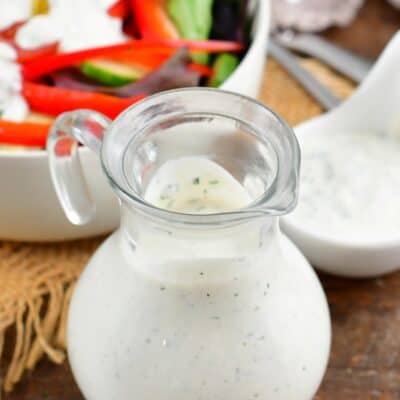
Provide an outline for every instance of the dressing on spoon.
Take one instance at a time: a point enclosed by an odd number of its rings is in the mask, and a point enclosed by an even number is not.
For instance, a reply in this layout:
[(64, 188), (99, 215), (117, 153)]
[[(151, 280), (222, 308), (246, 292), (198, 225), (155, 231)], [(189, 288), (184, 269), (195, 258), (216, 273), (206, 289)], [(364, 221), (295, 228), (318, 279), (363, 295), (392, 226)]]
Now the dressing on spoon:
[(339, 132), (335, 134), (320, 132), (301, 136), (302, 162), (299, 205), (289, 218), (309, 229), (338, 238), (344, 237), (356, 239), (373, 240), (377, 238), (390, 238), (400, 234), (400, 140), (385, 133), (373, 132)]

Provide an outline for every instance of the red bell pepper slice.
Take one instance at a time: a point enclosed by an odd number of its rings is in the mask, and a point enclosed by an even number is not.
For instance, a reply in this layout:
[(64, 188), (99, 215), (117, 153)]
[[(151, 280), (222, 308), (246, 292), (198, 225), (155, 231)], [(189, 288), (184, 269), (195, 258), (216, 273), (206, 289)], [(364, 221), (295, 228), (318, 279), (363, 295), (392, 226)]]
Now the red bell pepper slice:
[(129, 7), (128, 0), (119, 0), (109, 7), (108, 11), (107, 11), (110, 16), (122, 19), (126, 19), (128, 17), (130, 9)]
[(164, 6), (165, 1), (161, 0), (130, 0), (131, 7), (137, 28), (142, 38), (147, 39), (179, 39), (179, 34), (177, 29), (169, 17)]
[(31, 62), (34, 60), (43, 58), (44, 57), (56, 54), (58, 49), (58, 43), (54, 43), (48, 45), (42, 46), (38, 48), (30, 50), (27, 50), (17, 47), (17, 50), (18, 62), (22, 64), (26, 63)]
[[(174, 53), (176, 51), (172, 49), (160, 49), (161, 51), (156, 52), (152, 50), (144, 49), (145, 50), (131, 51), (125, 51), (108, 58), (112, 60), (125, 63), (134, 66), (142, 66), (151, 69), (157, 68), (167, 61)], [(188, 65), (190, 70), (198, 72), (202, 75), (206, 76), (210, 76), (212, 72), (211, 68), (202, 64), (192, 63)]]
[(54, 43), (40, 47), (35, 49), (29, 50), (24, 49), (18, 46), (15, 40), (15, 34), (19, 27), (25, 23), (25, 21), (21, 22), (18, 22), (5, 29), (0, 32), (0, 40), (5, 42), (11, 46), (14, 47), (17, 53), (18, 62), (23, 63), (31, 61), (35, 59), (54, 54), (56, 54), (58, 47), (58, 43)]
[(156, 49), (150, 48), (152, 49), (147, 49), (129, 50), (125, 51), (115, 54), (108, 58), (112, 60), (124, 63), (134, 65), (132, 66), (140, 65), (144, 66), (150, 69), (153, 69), (158, 67), (175, 53), (176, 49), (164, 48)]
[(102, 113), (111, 118), (114, 118), (131, 105), (145, 97), (143, 94), (132, 98), (119, 98), (108, 95), (93, 92), (84, 92), (73, 90), (48, 86), (29, 82), (24, 82), (23, 86), (22, 93), (29, 105), (34, 110), (52, 115), (58, 115), (64, 112), (82, 108), (92, 109)]
[(6, 43), (15, 49), (17, 56), (17, 61), (22, 64), (38, 59), (48, 56), (56, 54), (58, 49), (58, 43), (49, 44), (35, 49), (29, 50), (24, 49), (17, 46), (14, 39), (4, 39), (0, 38), (0, 42), (4, 42)]
[(48, 45), (42, 46), (36, 49), (31, 50), (27, 50), (19, 47), (16, 43), (15, 39), (15, 35), (17, 31), (26, 21), (20, 21), (22, 22), (17, 22), (7, 28), (0, 31), (0, 40), (5, 42), (14, 47), (17, 52), (18, 63), (23, 63), (31, 61), (35, 59), (54, 54), (58, 51), (58, 43), (53, 43)]
[(139, 49), (155, 49), (170, 48), (175, 49), (185, 47), (192, 51), (204, 51), (209, 53), (228, 52), (240, 52), (244, 48), (243, 44), (237, 42), (208, 40), (204, 41), (185, 40), (181, 39), (177, 40), (164, 39), (154, 40), (145, 40), (132, 40), (121, 44), (79, 51), (48, 56), (25, 64), (22, 69), (23, 75), (26, 80), (33, 80), (53, 71), (80, 63), (88, 59), (106, 56), (112, 56), (128, 50), (131, 51)]
[(0, 38), (5, 39), (10, 39), (14, 38), (17, 31), (26, 21), (19, 21), (4, 29), (0, 31)]
[(0, 120), (0, 144), (27, 146), (28, 147), (45, 147), (46, 141), (51, 124), (47, 123), (19, 122), (15, 122)]
[(192, 71), (198, 72), (200, 75), (208, 77), (212, 75), (212, 68), (209, 67), (203, 64), (196, 63), (192, 63), (188, 65), (188, 69)]

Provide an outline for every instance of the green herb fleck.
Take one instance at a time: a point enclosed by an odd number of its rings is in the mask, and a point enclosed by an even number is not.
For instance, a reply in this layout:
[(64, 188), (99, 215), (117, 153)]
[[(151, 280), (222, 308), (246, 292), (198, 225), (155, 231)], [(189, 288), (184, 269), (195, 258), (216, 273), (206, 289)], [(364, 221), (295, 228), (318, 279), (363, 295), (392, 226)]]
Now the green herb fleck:
[(203, 192), (205, 196), (208, 192), (207, 189), (204, 189)]
[(195, 177), (193, 180), (193, 184), (195, 185), (199, 185), (200, 183), (200, 177)]
[(214, 180), (210, 180), (209, 183), (211, 185), (215, 185), (219, 183), (219, 180), (215, 179)]
[(49, 398), (49, 393), (47, 392), (43, 392), (41, 396), (43, 398)]

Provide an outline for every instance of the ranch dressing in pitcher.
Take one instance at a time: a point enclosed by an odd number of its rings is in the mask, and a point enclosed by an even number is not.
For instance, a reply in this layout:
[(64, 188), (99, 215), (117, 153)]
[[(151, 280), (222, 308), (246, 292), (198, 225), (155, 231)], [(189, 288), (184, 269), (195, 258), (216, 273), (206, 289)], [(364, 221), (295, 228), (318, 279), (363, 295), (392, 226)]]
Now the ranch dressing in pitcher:
[(158, 207), (172, 211), (185, 213), (206, 214), (233, 211), (244, 207), (250, 203), (251, 199), (245, 188), (228, 172), (223, 168), (214, 162), (202, 157), (181, 157), (183, 158), (168, 161), (160, 167), (152, 178), (146, 190), (145, 199), (150, 203)]
[[(316, 391), (326, 368), (330, 345), (329, 313), (323, 291), (314, 272), (305, 259), (279, 230), (278, 217), (290, 211), (296, 203), (300, 151), (292, 131), (279, 117), (252, 99), (226, 92), (201, 89), (187, 89), (167, 92), (150, 97), (130, 108), (113, 122), (96, 113), (86, 110), (63, 114), (57, 121), (50, 135), (48, 148), (55, 187), (67, 215), (74, 222), (85, 223), (93, 210), (79, 169), (71, 170), (74, 153), (59, 155), (56, 150), (63, 141), (75, 135), (99, 155), (111, 184), (121, 201), (121, 226), (99, 248), (88, 263), (75, 289), (69, 310), (68, 329), (68, 353), (73, 372), (86, 400), (251, 400), (310, 400)], [(104, 137), (98, 134), (100, 129), (107, 129)]]

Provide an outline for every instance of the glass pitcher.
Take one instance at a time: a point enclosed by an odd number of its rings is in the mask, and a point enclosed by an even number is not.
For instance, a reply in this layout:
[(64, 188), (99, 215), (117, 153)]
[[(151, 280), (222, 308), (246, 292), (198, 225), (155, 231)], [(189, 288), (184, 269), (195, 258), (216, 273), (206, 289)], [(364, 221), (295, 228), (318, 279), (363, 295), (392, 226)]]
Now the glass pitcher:
[[(100, 156), (104, 172), (121, 203), (121, 226), (95, 253), (80, 278), (71, 302), (68, 324), (68, 352), (74, 375), (85, 397), (90, 400), (190, 400), (311, 399), (319, 386), (326, 367), (330, 346), (330, 322), (326, 299), (315, 273), (297, 249), (280, 232), (277, 217), (290, 211), (296, 205), (300, 154), (295, 135), (282, 119), (257, 101), (240, 95), (211, 89), (197, 88), (176, 90), (155, 95), (132, 106), (112, 122), (102, 115), (87, 109), (64, 114), (57, 119), (48, 140), (48, 148), (52, 177), (59, 199), (70, 221), (76, 224), (86, 223), (95, 214), (95, 205), (85, 185), (76, 142), (85, 144)], [(233, 211), (210, 214), (184, 214), (158, 208), (144, 200), (146, 189), (157, 170), (168, 161), (186, 156), (209, 158), (224, 168), (244, 187), (253, 201), (247, 207)]]

